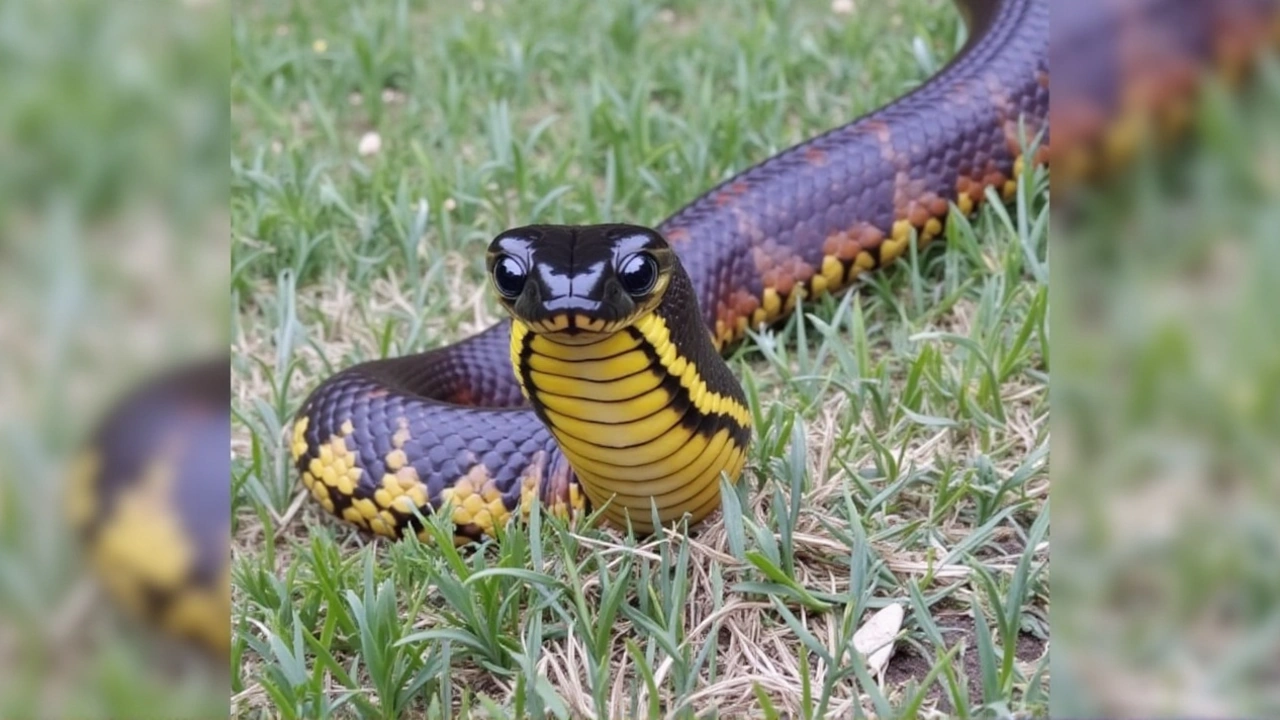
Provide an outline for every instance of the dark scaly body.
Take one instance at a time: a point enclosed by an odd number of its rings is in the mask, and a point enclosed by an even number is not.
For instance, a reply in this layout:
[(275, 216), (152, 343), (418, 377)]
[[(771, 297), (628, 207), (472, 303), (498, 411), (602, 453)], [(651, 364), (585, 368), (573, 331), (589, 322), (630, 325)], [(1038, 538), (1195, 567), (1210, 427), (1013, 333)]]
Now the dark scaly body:
[(1234, 83), (1248, 73), (1266, 47), (1280, 47), (1280, 2), (1269, 0), (1075, 0), (1054, 5), (1049, 59), (1054, 70), (1052, 122), (1055, 128), (1055, 189), (1104, 178), (1129, 163), (1147, 137), (1166, 143), (1179, 137), (1193, 115), (1196, 95), (1211, 74)]
[(215, 653), (226, 654), (230, 646), (230, 508), (227, 479), (230, 414), (229, 361), (225, 356), (181, 366), (136, 388), (116, 403), (99, 423), (88, 445), (78, 456), (68, 480), (68, 518), (88, 550), (86, 559), (117, 603), (177, 636), (197, 642)]
[[(328, 511), (381, 534), (390, 535), (415, 519), (410, 502), (420, 507), (423, 492), (436, 505), (447, 487), (458, 491), (460, 503), (473, 494), (478, 498), (457, 517), (459, 535), (476, 539), (489, 523), (472, 523), (479, 500), (503, 522), (510, 511), (538, 497), (557, 513), (569, 499), (572, 473), (550, 434), (525, 404), (509, 360), (510, 323), (502, 323), (457, 345), (417, 355), (357, 365), (334, 376), (312, 394), (294, 422), (293, 458), (309, 490)], [(354, 458), (344, 465), (333, 456)], [(332, 481), (326, 477), (326, 468), (334, 473)]]
[[(718, 348), (740, 340), (748, 326), (778, 320), (792, 309), (800, 293), (834, 292), (850, 286), (859, 275), (902, 256), (914, 232), (923, 243), (939, 235), (951, 202), (970, 213), (982, 201), (989, 185), (1008, 197), (1020, 164), (1020, 120), (1030, 140), (1043, 130), (1041, 149), (1047, 148), (1049, 10), (1044, 0), (963, 3), (973, 29), (970, 43), (947, 66), (914, 91), (875, 112), (776, 155), (708, 192), (656, 227), (673, 245), (701, 305), (703, 320)], [(585, 507), (575, 474), (551, 433), (522, 399), (507, 351), (512, 324), (506, 321), (471, 339), (412, 357), (367, 362), (341, 372), (318, 387), (300, 409), (291, 439), (292, 456), (306, 486), (325, 508), (361, 527), (391, 536), (416, 525), (412, 508), (436, 508), (449, 499), (460, 539), (486, 535), (537, 498), (558, 512)]]
[(801, 285), (808, 292), (834, 292), (851, 285), (859, 274), (893, 261), (904, 253), (914, 230), (923, 244), (940, 234), (951, 201), (967, 214), (983, 201), (988, 185), (1010, 198), (1020, 155), (1019, 120), (1025, 123), (1028, 142), (1043, 128), (1039, 160), (1048, 153), (1049, 70), (1048, 66), (1049, 14), (1047, 1), (968, 2), (973, 36), (956, 58), (917, 89), (881, 109), (769, 159), (717, 187), (671, 217), (658, 228), (674, 243), (701, 299), (706, 322), (722, 347), (742, 337), (747, 327), (776, 320), (793, 309)]

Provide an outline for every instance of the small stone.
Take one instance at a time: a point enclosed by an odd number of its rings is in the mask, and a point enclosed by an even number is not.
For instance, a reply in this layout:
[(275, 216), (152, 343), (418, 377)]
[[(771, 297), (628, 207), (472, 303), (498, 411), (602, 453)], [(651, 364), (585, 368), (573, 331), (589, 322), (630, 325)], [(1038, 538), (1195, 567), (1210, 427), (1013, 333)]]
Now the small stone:
[(902, 605), (893, 603), (875, 613), (863, 623), (855, 633), (853, 639), (854, 647), (866, 657), (868, 669), (872, 675), (881, 675), (894, 649), (894, 640), (900, 629), (905, 615)]
[(381, 148), (381, 137), (377, 132), (371, 131), (365, 133), (361, 138), (358, 145), (358, 153), (362, 156), (371, 156), (377, 154)]

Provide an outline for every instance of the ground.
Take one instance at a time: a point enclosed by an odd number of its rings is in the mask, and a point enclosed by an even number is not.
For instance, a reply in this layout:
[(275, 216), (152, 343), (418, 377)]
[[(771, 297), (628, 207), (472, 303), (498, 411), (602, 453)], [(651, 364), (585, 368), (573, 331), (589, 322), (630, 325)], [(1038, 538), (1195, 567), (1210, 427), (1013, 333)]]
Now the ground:
[[(940, 0), (863, 3), (776, 1), (743, 5), (569, 0), (527, 5), (482, 0), (424, 8), (404, 2), (241, 2), (232, 19), (232, 154), (234, 709), (247, 716), (595, 716), (958, 716), (1045, 712), (1048, 686), (1048, 181), (1042, 172), (1024, 175), (1015, 202), (954, 223), (943, 240), (869, 279), (855, 292), (806, 307), (804, 318), (755, 335), (730, 360), (746, 385), (758, 433), (746, 477), (706, 524), (645, 539), (538, 519), (477, 550), (375, 540), (333, 520), (308, 500), (288, 463), (282, 429), (309, 389), (331, 372), (359, 360), (434, 347), (476, 332), (499, 317), (483, 281), (483, 247), (502, 228), (532, 222), (656, 222), (732, 172), (901, 95), (946, 61), (962, 39), (959, 14)], [(892, 657), (878, 673), (854, 654), (852, 635), (876, 611), (896, 602), (905, 612)]]

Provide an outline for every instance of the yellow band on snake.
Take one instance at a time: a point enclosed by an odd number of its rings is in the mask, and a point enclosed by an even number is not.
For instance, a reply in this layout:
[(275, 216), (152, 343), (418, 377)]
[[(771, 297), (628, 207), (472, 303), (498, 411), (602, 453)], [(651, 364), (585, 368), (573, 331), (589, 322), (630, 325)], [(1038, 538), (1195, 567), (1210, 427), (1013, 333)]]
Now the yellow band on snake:
[(498, 237), (491, 247), (490, 266), (495, 285), (513, 319), (510, 354), (522, 390), (562, 450), (592, 506), (613, 524), (649, 533), (657, 520), (665, 525), (687, 515), (697, 523), (718, 505), (721, 473), (736, 482), (748, 455), (752, 419), (741, 391), (702, 323), (689, 279), (660, 234), (634, 226), (540, 227), (514, 229)]

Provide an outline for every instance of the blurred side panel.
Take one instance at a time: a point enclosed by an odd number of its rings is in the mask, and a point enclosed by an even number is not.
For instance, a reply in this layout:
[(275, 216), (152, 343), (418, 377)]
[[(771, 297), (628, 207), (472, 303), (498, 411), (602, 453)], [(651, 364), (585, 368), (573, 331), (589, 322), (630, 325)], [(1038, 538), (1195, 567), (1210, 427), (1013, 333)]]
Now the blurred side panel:
[(90, 0), (13, 0), (0, 5), (0, 345), (0, 717), (224, 717), (227, 710), (229, 490), (228, 287), (229, 9), (218, 1), (107, 3)]
[(1053, 4), (1051, 52), (1055, 212), (1053, 232), (1052, 330), (1056, 364), (1051, 391), (1054, 419), (1053, 717), (1280, 717), (1280, 312), (1280, 61), (1280, 6), (1260, 0), (1089, 0)]

